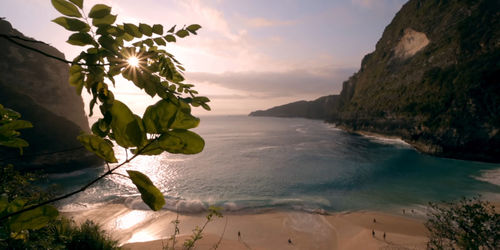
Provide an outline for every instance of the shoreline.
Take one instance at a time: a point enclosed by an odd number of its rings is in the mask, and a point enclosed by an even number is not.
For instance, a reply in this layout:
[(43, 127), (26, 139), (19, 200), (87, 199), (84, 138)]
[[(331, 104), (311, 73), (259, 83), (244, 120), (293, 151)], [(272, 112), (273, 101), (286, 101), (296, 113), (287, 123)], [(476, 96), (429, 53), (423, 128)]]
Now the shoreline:
[[(369, 211), (339, 212), (331, 212), (323, 214), (294, 211), (272, 210), (256, 214), (223, 212), (223, 218), (218, 218), (208, 224), (203, 233), (203, 237), (196, 245), (198, 249), (209, 249), (220, 240), (219, 249), (378, 249), (386, 247), (404, 247), (412, 249), (425, 249), (427, 240), (427, 231), (423, 224), (424, 219), (413, 216), (408, 210), (406, 215), (385, 212)], [(95, 221), (126, 249), (161, 249), (168, 241), (174, 231), (173, 220), (180, 220), (178, 242), (176, 246), (181, 247), (183, 242), (191, 236), (193, 229), (204, 224), (206, 220), (206, 213), (194, 214), (179, 214), (166, 210), (156, 212), (145, 210), (133, 210), (122, 204), (108, 204), (85, 211), (65, 212), (63, 214), (74, 219), (78, 224), (88, 219)], [(375, 237), (372, 236), (372, 229), (375, 233)], [(382, 238), (385, 231), (386, 239)], [(239, 231), (242, 237), (237, 237)], [(293, 244), (288, 243), (289, 238)]]

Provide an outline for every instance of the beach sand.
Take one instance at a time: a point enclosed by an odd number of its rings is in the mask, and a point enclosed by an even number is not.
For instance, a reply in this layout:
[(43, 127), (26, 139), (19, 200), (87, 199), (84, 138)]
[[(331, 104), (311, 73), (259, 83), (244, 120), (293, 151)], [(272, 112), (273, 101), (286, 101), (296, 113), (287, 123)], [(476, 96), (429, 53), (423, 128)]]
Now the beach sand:
[[(203, 233), (203, 238), (196, 243), (196, 249), (212, 249), (215, 244), (221, 240), (217, 249), (426, 249), (427, 231), (424, 226), (422, 219), (415, 218), (410, 215), (397, 215), (378, 212), (352, 212), (336, 213), (328, 215), (289, 211), (270, 211), (265, 213), (253, 214), (245, 214), (225, 213), (223, 218), (218, 218), (208, 224)], [(64, 213), (79, 222), (90, 219), (98, 223), (123, 245), (124, 249), (160, 249), (167, 244), (173, 244), (168, 240), (174, 232), (174, 225), (170, 222), (177, 218), (177, 214), (170, 211), (155, 212), (144, 210), (132, 210), (120, 204), (112, 204), (85, 211)], [(202, 226), (206, 220), (204, 214), (178, 214), (180, 234), (176, 238), (176, 249), (182, 249), (182, 243), (189, 238), (195, 226)], [(382, 238), (385, 231), (386, 239)], [(239, 231), (242, 237), (237, 237)], [(374, 230), (375, 236), (371, 236)]]

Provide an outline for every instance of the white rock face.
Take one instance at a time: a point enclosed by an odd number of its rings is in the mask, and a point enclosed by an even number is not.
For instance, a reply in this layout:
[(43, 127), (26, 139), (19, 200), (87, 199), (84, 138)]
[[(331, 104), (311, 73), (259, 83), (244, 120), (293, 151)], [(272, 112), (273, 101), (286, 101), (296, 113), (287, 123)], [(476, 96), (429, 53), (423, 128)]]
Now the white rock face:
[(397, 45), (394, 49), (395, 56), (402, 59), (406, 59), (412, 56), (427, 46), (430, 42), (425, 33), (419, 32), (414, 30), (410, 28), (406, 28), (403, 36)]

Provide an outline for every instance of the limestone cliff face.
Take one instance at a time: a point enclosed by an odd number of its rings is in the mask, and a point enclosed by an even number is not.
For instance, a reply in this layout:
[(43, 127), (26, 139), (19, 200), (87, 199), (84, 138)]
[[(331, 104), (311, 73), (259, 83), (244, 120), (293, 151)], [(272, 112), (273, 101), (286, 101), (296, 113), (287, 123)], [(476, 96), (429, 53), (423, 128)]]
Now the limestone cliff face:
[[(75, 137), (83, 131), (89, 131), (88, 121), (84, 112), (82, 99), (68, 83), (68, 74), (69, 66), (56, 60), (48, 58), (36, 52), (28, 50), (10, 42), (6, 39), (0, 38), (0, 93), (0, 103), (7, 107), (15, 110), (22, 114), (22, 118), (33, 123), (34, 128), (23, 130), (22, 135), (31, 145), (25, 151), (24, 156), (18, 158), (18, 153), (14, 150), (2, 150), (0, 159), (9, 159), (3, 161), (13, 163), (18, 167), (32, 169), (44, 169), (50, 171), (69, 171), (78, 168), (87, 167), (100, 163), (98, 159), (84, 149), (74, 149), (82, 146)], [(42, 43), (24, 42), (19, 40), (20, 42), (43, 51), (49, 54), (64, 58), (63, 54), (53, 47)], [(25, 38), (22, 33), (12, 28), (11, 24), (4, 20), (0, 20), (0, 33)], [(66, 151), (62, 153), (52, 154), (60, 151)]]
[(363, 58), (360, 70), (343, 83), (343, 88), (337, 104), (330, 107), (330, 115), (324, 118), (350, 131), (366, 131), (399, 136), (423, 152), (446, 157), (495, 162), (500, 162), (500, 2), (488, 0), (410, 0), (402, 8), (386, 28), (373, 53), (367, 55)]

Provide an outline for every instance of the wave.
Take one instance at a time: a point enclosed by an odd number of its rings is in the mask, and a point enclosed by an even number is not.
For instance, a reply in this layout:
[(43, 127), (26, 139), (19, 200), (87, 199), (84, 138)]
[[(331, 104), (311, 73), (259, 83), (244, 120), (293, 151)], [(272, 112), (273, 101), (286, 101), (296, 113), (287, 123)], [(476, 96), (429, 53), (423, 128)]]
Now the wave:
[(480, 171), (480, 176), (474, 176), (475, 179), (493, 184), (497, 186), (500, 186), (500, 168), (498, 169), (484, 170)]

